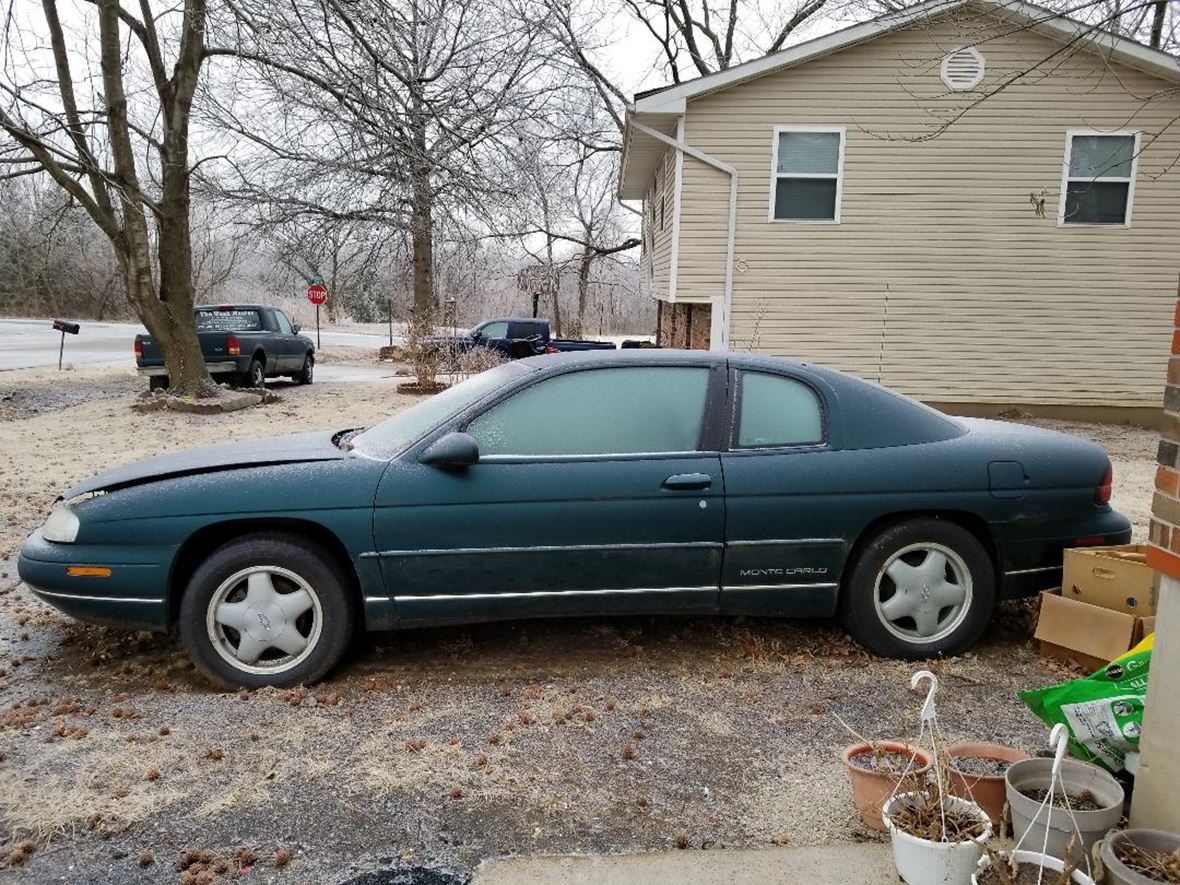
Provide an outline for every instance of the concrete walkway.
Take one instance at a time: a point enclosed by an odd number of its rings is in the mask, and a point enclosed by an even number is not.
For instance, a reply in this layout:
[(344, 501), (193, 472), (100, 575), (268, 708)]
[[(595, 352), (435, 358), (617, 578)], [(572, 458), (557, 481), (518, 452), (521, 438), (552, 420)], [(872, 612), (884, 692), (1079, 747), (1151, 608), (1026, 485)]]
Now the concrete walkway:
[(689, 885), (835, 885), (897, 885), (898, 881), (888, 844), (855, 845), (741, 850), (680, 851), (643, 854), (512, 857), (485, 861), (476, 871), (471, 885), (519, 885), (523, 883), (545, 883), (549, 885), (650, 885), (669, 883)]

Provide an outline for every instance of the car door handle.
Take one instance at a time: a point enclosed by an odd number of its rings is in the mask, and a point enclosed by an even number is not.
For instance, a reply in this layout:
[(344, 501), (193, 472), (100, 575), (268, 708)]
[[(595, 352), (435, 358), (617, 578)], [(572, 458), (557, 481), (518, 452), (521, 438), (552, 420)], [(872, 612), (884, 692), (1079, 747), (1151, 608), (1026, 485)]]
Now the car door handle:
[(675, 474), (667, 478), (662, 484), (663, 489), (682, 491), (701, 490), (711, 488), (712, 480), (708, 474), (698, 473)]

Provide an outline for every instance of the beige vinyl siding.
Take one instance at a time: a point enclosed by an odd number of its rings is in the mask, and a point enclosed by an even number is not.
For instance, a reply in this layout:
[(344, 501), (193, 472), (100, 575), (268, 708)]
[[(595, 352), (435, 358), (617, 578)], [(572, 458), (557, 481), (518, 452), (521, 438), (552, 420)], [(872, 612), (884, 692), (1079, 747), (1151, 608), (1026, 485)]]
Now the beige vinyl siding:
[[(992, 36), (979, 44), (987, 65), (984, 90), (1060, 51), (1061, 44), (1027, 31), (1015, 32), (969, 11), (919, 29), (905, 30), (688, 102), (685, 141), (738, 168), (740, 179), (731, 345), (829, 364), (931, 400), (1157, 406), (1160, 400), (1180, 263), (1180, 164), (1178, 87), (1080, 51), (1056, 61), (1053, 68), (990, 96), (939, 135), (934, 130), (977, 95), (948, 94), (937, 73), (940, 56), (988, 28)], [(1057, 215), (1067, 129), (1131, 129), (1143, 131), (1130, 228), (1058, 226)], [(841, 223), (770, 223), (772, 129), (778, 124), (846, 126)], [(679, 247), (678, 296), (705, 297), (722, 293), (728, 189), (725, 176), (686, 156)], [(1028, 195), (1046, 189), (1045, 218), (1036, 217)]]
[[(671, 149), (666, 152), (657, 167), (656, 174), (645, 198), (643, 225), (649, 226), (650, 237), (644, 237), (644, 243), (652, 243), (651, 255), (644, 258), (650, 261), (652, 296), (666, 300), (669, 296), (671, 269), (672, 237), (674, 226), (675, 155)], [(664, 201), (664, 223), (661, 229), (661, 201)]]

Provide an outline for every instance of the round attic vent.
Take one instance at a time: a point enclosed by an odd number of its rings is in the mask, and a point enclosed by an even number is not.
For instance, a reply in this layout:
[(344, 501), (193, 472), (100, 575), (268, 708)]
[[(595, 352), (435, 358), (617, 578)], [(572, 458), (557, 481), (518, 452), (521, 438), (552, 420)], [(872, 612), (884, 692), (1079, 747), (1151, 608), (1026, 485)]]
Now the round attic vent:
[(953, 51), (943, 58), (941, 65), (941, 78), (945, 85), (953, 91), (963, 91), (972, 89), (982, 81), (985, 69), (984, 58), (975, 47), (963, 47)]

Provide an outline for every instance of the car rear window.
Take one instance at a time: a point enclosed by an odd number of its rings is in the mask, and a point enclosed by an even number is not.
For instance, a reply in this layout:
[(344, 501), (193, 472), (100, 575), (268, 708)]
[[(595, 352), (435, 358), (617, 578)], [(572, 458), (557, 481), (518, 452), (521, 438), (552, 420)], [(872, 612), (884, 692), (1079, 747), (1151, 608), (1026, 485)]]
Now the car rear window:
[(243, 308), (229, 308), (231, 309), (199, 310), (195, 313), (197, 331), (243, 332), (258, 331), (262, 329), (261, 318), (258, 310)]

